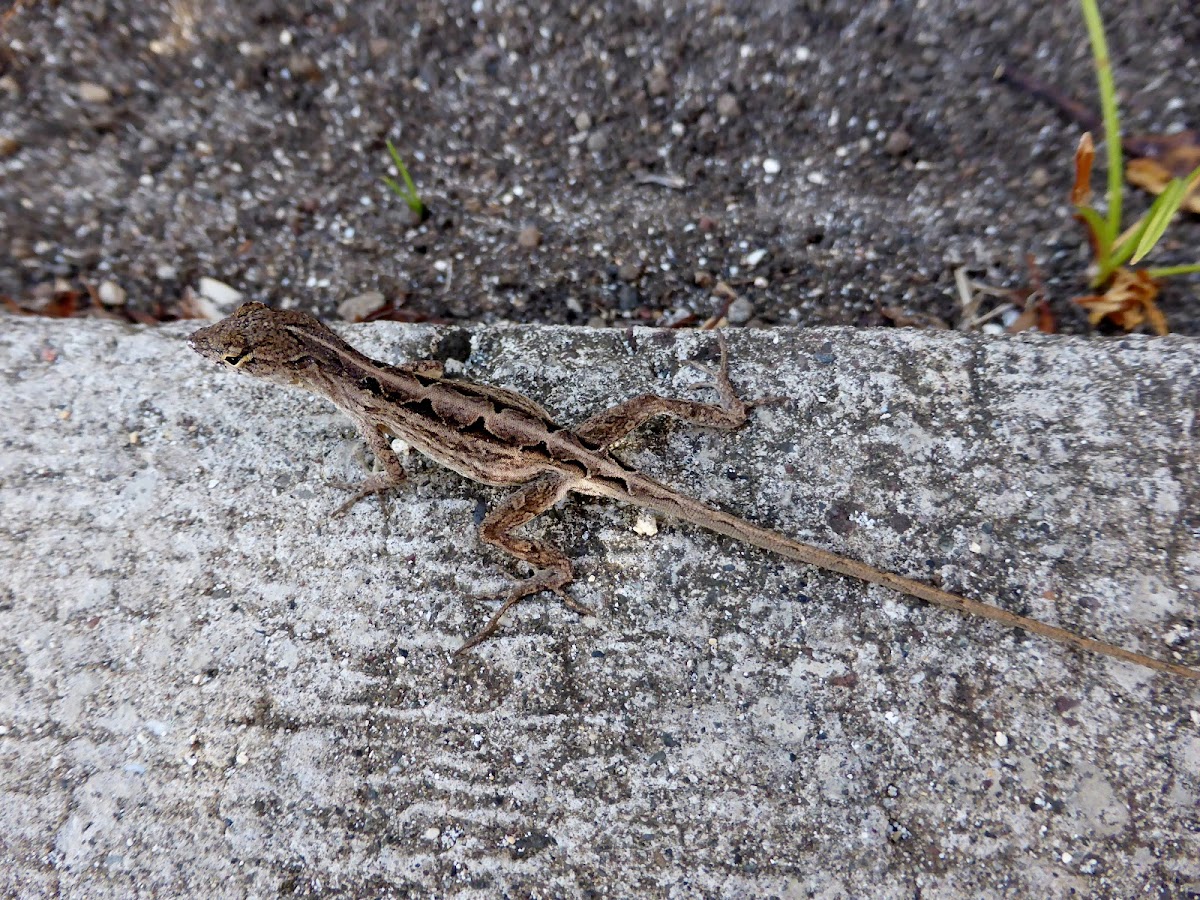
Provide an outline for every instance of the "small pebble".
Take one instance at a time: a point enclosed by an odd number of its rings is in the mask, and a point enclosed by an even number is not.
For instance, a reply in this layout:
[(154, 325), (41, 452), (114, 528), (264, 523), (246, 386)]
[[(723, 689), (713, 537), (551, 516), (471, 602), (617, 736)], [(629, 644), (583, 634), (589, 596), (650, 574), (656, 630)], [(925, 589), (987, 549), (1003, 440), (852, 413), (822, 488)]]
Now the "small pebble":
[(596, 153), (603, 152), (607, 147), (608, 140), (605, 133), (598, 131), (594, 131), (587, 137), (586, 145), (589, 152)]
[(182, 291), (182, 305), (189, 313), (189, 317), (216, 321), (224, 317), (230, 310), (220, 308), (210, 299), (193, 290), (190, 286), (185, 286)]
[(577, 130), (581, 132), (586, 132), (591, 128), (592, 122), (590, 114), (585, 111), (581, 111), (574, 117), (574, 123)]
[(661, 62), (657, 62), (654, 66), (647, 80), (647, 90), (651, 97), (664, 96), (670, 89), (670, 79), (665, 67)]
[(655, 324), (658, 328), (673, 328), (681, 326), (686, 321), (690, 321), (696, 317), (694, 311), (685, 307), (668, 310), (661, 315)]
[(773, 175), (778, 174), (781, 170), (781, 163), (777, 160), (773, 158), (769, 158), (763, 161), (762, 166), (765, 173), (769, 175)]
[(350, 322), (360, 322), (364, 320), (372, 313), (382, 308), (385, 302), (383, 294), (377, 291), (367, 291), (344, 300), (337, 306), (337, 311), (341, 319)]
[(106, 280), (99, 285), (97, 292), (100, 302), (107, 307), (112, 307), (124, 305), (126, 301), (127, 297), (126, 291), (117, 283), (110, 280)]
[(641, 267), (638, 263), (632, 262), (628, 262), (621, 265), (617, 271), (617, 276), (619, 280), (626, 282), (636, 282), (642, 273)]
[(292, 53), (287, 60), (287, 68), (295, 79), (300, 80), (314, 81), (320, 77), (320, 71), (316, 63), (309, 57), (300, 53)]
[(198, 291), (200, 295), (212, 301), (219, 306), (225, 308), (231, 308), (242, 301), (243, 294), (227, 284), (216, 279), (206, 276), (199, 279)]
[(913, 141), (911, 136), (907, 131), (902, 128), (898, 128), (889, 134), (884, 145), (884, 151), (889, 155), (898, 157), (903, 155), (911, 149)]
[(542, 240), (542, 233), (536, 226), (530, 225), (521, 229), (518, 235), (517, 240), (518, 245), (525, 249), (532, 249), (538, 247)]
[(737, 117), (741, 112), (740, 106), (736, 97), (730, 93), (724, 93), (717, 99), (716, 106), (717, 113), (722, 117), (729, 118)]
[(714, 283), (714, 278), (712, 274), (705, 270), (696, 270), (693, 274), (693, 281), (695, 285), (701, 288), (710, 288)]
[(627, 312), (634, 310), (640, 305), (640, 296), (637, 288), (629, 284), (621, 284), (617, 290), (617, 294), (618, 306), (620, 310)]
[(21, 148), (21, 142), (9, 135), (0, 135), (0, 158), (12, 156), (16, 154)]
[(753, 303), (745, 297), (739, 297), (731, 303), (728, 309), (727, 316), (729, 323), (737, 325), (743, 325), (753, 317), (755, 310)]
[(90, 82), (83, 82), (79, 84), (77, 89), (79, 98), (87, 103), (100, 104), (108, 104), (111, 100), (111, 94), (110, 90), (102, 85)]
[(767, 251), (761, 248), (750, 252), (743, 259), (743, 264), (750, 268), (757, 266), (767, 255)]
[(655, 536), (658, 532), (657, 522), (653, 514), (645, 511), (640, 511), (633, 527), (633, 531), (639, 535), (648, 536)]
[(994, 741), (999, 748), (1006, 748), (1009, 743), (1009, 738), (1004, 732), (996, 732)]

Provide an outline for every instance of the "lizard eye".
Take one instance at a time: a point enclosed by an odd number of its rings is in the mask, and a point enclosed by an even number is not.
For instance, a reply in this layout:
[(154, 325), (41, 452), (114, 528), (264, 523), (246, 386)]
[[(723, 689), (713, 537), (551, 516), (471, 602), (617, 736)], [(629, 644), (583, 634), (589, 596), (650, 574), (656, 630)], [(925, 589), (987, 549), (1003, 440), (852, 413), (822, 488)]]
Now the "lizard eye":
[(239, 352), (228, 354), (223, 357), (224, 361), (231, 366), (236, 367), (246, 360), (251, 353), (247, 349)]

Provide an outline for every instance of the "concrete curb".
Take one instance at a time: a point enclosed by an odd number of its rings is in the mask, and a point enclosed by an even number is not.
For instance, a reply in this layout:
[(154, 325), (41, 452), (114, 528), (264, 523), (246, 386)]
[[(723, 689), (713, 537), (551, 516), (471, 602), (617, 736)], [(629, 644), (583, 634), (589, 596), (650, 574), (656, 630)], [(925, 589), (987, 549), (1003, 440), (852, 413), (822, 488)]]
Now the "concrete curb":
[[(533, 525), (579, 560), (575, 596), (602, 612), (584, 621), (552, 602), (530, 601), (496, 640), (456, 665), (447, 654), (482, 621), (487, 607), (465, 596), (501, 589), (513, 567), (476, 547), (472, 518), (500, 495), (425, 462), (411, 462), (411, 490), (329, 522), (343, 492), (328, 483), (362, 475), (351, 425), (324, 402), (217, 371), (186, 350), (184, 325), (151, 330), (102, 323), (4, 319), (0, 347), (6, 401), (0, 409), (0, 543), (7, 572), (0, 575), (1, 892), (24, 896), (181, 895), (875, 897), (1178, 895), (1200, 882), (1200, 694), (1196, 686), (1081, 654), (776, 559), (685, 525), (661, 521), (653, 538), (634, 531), (637, 510), (574, 499)], [(732, 333), (733, 377), (746, 396), (787, 395), (733, 437), (660, 422), (631, 437), (623, 456), (680, 488), (803, 540), (1150, 653), (1200, 658), (1199, 341), (1186, 340), (987, 339), (922, 331), (781, 330)], [(682, 363), (713, 344), (709, 334), (541, 328), (447, 330), (381, 324), (350, 329), (354, 343), (380, 358), (468, 352), (467, 375), (527, 392), (568, 422), (643, 390), (680, 395), (697, 376)]]

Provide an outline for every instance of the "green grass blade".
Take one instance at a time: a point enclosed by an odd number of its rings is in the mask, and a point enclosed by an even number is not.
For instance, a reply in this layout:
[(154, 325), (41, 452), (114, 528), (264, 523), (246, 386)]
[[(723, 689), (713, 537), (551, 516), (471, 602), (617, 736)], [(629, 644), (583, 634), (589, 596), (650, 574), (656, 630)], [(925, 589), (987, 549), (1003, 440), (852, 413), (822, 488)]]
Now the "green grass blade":
[(392, 142), (388, 139), (386, 145), (393, 162), (402, 178), (404, 183), (403, 187), (393, 179), (387, 176), (381, 177), (385, 184), (398, 196), (403, 199), (414, 215), (421, 219), (425, 217), (425, 206), (407, 169), (399, 153)]
[(1172, 179), (1156, 199), (1145, 217), (1145, 226), (1130, 260), (1130, 264), (1136, 264), (1150, 252), (1161, 237), (1179, 209), (1186, 195), (1187, 186), (1185, 182), (1179, 179)]
[(1113, 247), (1109, 257), (1110, 271), (1128, 262), (1140, 244), (1143, 236), (1150, 222), (1150, 211), (1147, 211), (1118, 243)]
[(1076, 212), (1089, 226), (1099, 245), (1097, 249), (1097, 256), (1104, 258), (1109, 255), (1111, 248), (1105, 240), (1105, 220), (1095, 209), (1085, 206), (1076, 206)]
[(1200, 264), (1187, 264), (1185, 265), (1152, 268), (1145, 270), (1150, 277), (1157, 279), (1189, 274), (1200, 272)]
[(1079, 0), (1091, 44), (1103, 117), (1107, 162), (1107, 214), (1106, 227), (1107, 241), (1110, 245), (1120, 232), (1122, 205), (1122, 191), (1124, 175), (1120, 131), (1115, 88), (1110, 59), (1103, 25), (1096, 0)]
[(1090, 281), (1091, 287), (1096, 288), (1106, 282), (1118, 265), (1111, 263), (1112, 250), (1107, 237), (1107, 224), (1103, 217), (1094, 209), (1088, 206), (1075, 206), (1076, 214), (1086, 222), (1095, 244), (1094, 253), (1096, 261), (1097, 271)]
[(386, 139), (385, 142), (390, 155), (397, 168), (403, 170), (404, 168), (404, 163), (393, 143), (390, 139)]
[(413, 197), (418, 197), (418, 193), (415, 185), (406, 167), (400, 164), (399, 169), (402, 178), (407, 188), (409, 194)]

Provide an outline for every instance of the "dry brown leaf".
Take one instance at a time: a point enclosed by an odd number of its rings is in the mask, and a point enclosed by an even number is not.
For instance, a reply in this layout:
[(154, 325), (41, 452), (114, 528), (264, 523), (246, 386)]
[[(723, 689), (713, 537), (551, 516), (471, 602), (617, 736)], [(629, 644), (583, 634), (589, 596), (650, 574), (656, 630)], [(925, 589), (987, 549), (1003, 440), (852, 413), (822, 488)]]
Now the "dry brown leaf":
[[(1155, 195), (1161, 194), (1169, 182), (1176, 177), (1172, 170), (1158, 161), (1150, 158), (1137, 158), (1129, 161), (1126, 167), (1126, 180), (1131, 184)], [(1200, 185), (1194, 185), (1180, 207), (1189, 212), (1200, 214), (1200, 192), (1196, 191)]]
[(1131, 152), (1131, 157), (1149, 157), (1158, 160), (1174, 177), (1185, 178), (1200, 164), (1200, 134), (1193, 130), (1189, 130), (1165, 136), (1159, 136), (1157, 141), (1145, 141), (1144, 152)]
[(1032, 329), (1048, 334), (1056, 333), (1056, 323), (1048, 304), (1043, 299), (1028, 306), (1006, 329), (1007, 334), (1017, 334)]
[(10, 298), (5, 298), (6, 304), (10, 311), (20, 315), (41, 316), (52, 318), (67, 318), (75, 316), (79, 312), (84, 294), (80, 291), (73, 289), (60, 289), (55, 291), (47, 297), (32, 298), (24, 301), (15, 301)]
[(1106, 318), (1125, 330), (1129, 332), (1147, 323), (1159, 336), (1166, 335), (1169, 331), (1165, 317), (1155, 303), (1159, 290), (1158, 283), (1144, 270), (1135, 270), (1120, 268), (1115, 274), (1109, 287), (1104, 293), (1077, 298), (1075, 302), (1087, 310), (1090, 324), (1096, 325)]
[(1037, 309), (1031, 306), (1022, 311), (1020, 315), (1008, 326), (1005, 333), (1012, 334), (1017, 334), (1036, 327), (1038, 319)]
[(1090, 132), (1084, 132), (1080, 139), (1075, 155), (1075, 179), (1070, 196), (1071, 205), (1080, 206), (1085, 204), (1091, 199), (1091, 191), (1090, 182), (1095, 153), (1093, 140)]
[(931, 313), (917, 312), (910, 312), (899, 306), (883, 306), (879, 308), (880, 314), (891, 322), (896, 327), (909, 327), (923, 329), (945, 330), (951, 327), (945, 320)]
[(1056, 322), (1048, 304), (1044, 299), (1038, 305), (1038, 330), (1044, 333), (1049, 334), (1056, 332)]
[(1047, 300), (1044, 277), (1033, 253), (1026, 253), (1026, 263), (1029, 274), (1029, 287), (1011, 290), (1014, 305), (1022, 307), (1021, 313), (1006, 329), (1007, 334), (1016, 334), (1032, 329), (1048, 334), (1055, 333), (1057, 329), (1056, 322)]

